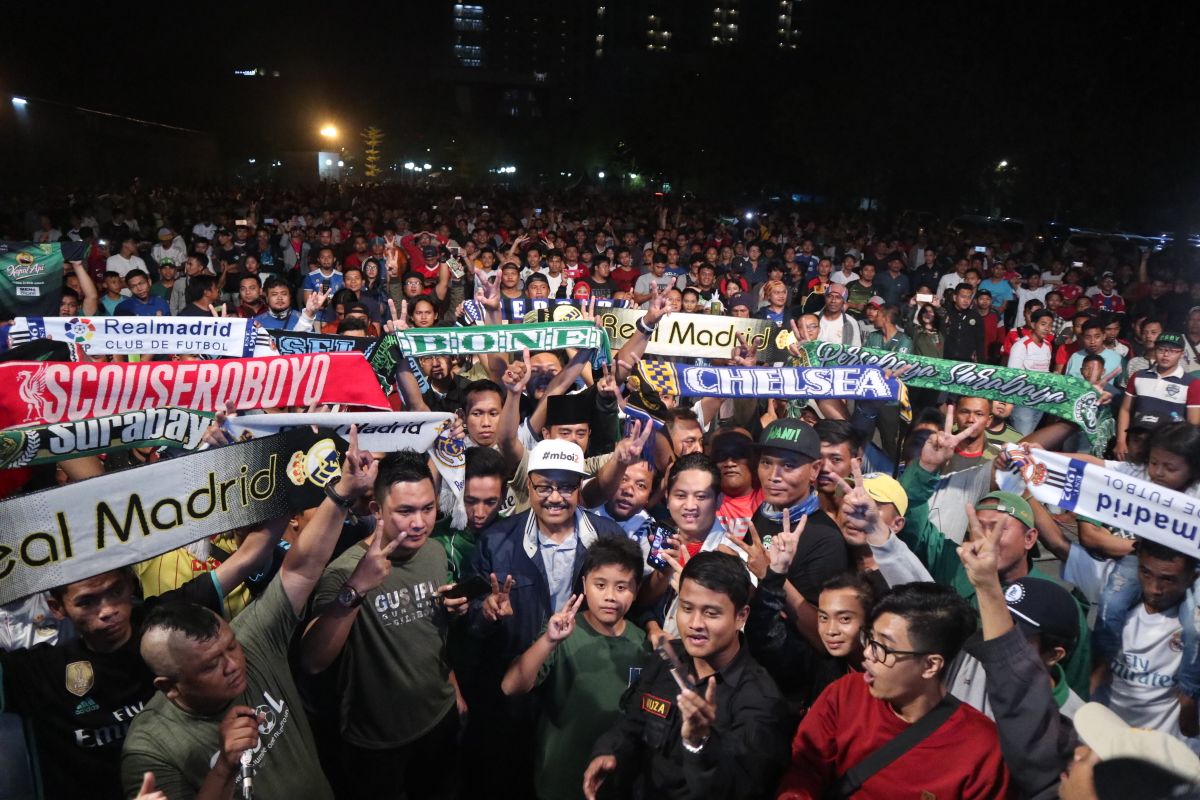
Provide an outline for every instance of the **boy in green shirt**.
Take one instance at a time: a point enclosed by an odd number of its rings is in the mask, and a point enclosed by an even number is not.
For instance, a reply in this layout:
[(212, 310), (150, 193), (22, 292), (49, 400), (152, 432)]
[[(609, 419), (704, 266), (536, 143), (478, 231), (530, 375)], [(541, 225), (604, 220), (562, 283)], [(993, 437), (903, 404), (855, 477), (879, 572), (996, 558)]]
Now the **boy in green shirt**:
[[(590, 546), (580, 574), (584, 590), (548, 620), (546, 631), (509, 668), (500, 686), (507, 696), (523, 694), (537, 688), (542, 698), (535, 754), (535, 784), (539, 800), (578, 800), (582, 795), (583, 778), (594, 742), (619, 719), (621, 694), (638, 679), (648, 648), (645, 632), (623, 619), (636, 597), (642, 573), (641, 547), (629, 539), (601, 538)], [(587, 604), (577, 625), (575, 616), (586, 598)]]

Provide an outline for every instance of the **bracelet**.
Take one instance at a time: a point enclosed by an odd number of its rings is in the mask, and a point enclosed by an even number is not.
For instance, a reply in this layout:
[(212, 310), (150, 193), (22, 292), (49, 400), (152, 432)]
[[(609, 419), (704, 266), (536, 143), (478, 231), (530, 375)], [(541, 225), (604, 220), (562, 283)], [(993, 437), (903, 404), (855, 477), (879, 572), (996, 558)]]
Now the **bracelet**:
[(653, 335), (656, 326), (651, 326), (647, 325), (643, 322), (643, 318), (636, 319), (635, 325), (636, 329), (648, 337)]
[(685, 739), (681, 739), (681, 743), (686, 751), (693, 754), (697, 754), (701, 752), (710, 737), (706, 735), (697, 746), (693, 746)]

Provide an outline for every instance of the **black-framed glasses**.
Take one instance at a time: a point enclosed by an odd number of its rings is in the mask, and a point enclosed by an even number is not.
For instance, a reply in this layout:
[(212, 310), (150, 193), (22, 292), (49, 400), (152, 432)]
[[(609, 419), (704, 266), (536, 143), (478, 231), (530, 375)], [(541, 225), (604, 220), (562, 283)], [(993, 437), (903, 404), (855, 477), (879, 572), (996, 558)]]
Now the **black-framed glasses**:
[(561, 496), (566, 497), (577, 491), (580, 487), (580, 483), (550, 483), (542, 484), (531, 482), (530, 483), (532, 489), (540, 498), (547, 499), (556, 492)]
[(931, 655), (929, 651), (906, 651), (892, 649), (872, 638), (865, 629), (860, 631), (859, 636), (860, 642), (863, 648), (864, 656), (882, 664), (887, 667), (891, 667), (895, 665), (900, 656), (919, 657)]

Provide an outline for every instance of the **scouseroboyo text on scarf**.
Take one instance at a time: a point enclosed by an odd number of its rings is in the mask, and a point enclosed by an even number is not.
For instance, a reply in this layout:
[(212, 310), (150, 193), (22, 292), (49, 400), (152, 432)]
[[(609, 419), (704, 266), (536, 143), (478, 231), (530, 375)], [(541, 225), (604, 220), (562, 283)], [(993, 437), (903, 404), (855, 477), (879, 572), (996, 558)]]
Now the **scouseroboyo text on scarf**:
[(359, 352), (202, 361), (119, 363), (9, 362), (0, 364), (0, 385), (16, 388), (0, 394), (0, 427), (35, 425), (117, 414), (138, 409), (173, 406), (200, 411), (220, 411), (231, 401), (238, 410), (334, 403), (387, 408), (388, 404), (370, 366)]

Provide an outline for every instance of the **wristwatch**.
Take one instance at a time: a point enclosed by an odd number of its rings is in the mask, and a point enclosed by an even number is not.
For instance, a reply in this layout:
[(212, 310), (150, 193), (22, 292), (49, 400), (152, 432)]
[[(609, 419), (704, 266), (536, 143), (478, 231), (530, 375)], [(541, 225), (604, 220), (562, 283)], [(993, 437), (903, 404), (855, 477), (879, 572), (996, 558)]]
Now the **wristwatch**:
[(344, 583), (340, 589), (336, 598), (338, 604), (348, 609), (358, 608), (366, 598), (348, 583)]
[(334, 478), (325, 484), (324, 489), (325, 494), (340, 507), (349, 511), (355, 503), (354, 499), (342, 495), (335, 491), (335, 487), (340, 481), (340, 476)]
[(707, 742), (709, 737), (706, 735), (697, 746), (693, 746), (684, 739), (681, 740), (684, 749), (690, 753), (697, 754), (701, 752)]

